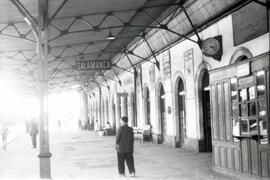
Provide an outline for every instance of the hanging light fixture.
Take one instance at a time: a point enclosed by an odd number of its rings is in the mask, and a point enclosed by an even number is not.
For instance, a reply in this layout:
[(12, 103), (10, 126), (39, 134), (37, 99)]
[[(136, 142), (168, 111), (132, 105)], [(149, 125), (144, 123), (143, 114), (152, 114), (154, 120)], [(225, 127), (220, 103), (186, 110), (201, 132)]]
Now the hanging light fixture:
[(116, 39), (115, 36), (112, 35), (111, 28), (109, 31), (109, 35), (105, 38), (108, 40), (115, 40)]

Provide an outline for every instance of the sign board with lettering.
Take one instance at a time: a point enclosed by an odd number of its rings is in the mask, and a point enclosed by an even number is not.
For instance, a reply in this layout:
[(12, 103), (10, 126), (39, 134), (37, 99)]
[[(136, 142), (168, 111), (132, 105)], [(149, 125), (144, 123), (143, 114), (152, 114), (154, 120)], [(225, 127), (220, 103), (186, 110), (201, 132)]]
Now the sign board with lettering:
[(237, 76), (240, 77), (246, 76), (249, 75), (251, 70), (250, 69), (250, 62), (248, 62), (237, 66)]
[(165, 80), (168, 79), (172, 78), (171, 77), (171, 63), (170, 58), (171, 60), (170, 55), (170, 51), (168, 50), (166, 51), (162, 54), (163, 62), (163, 76)]
[(261, 5), (254, 2), (253, 2), (240, 9), (232, 14), (233, 30), (234, 44), (235, 46), (253, 39), (267, 33), (267, 11), (265, 7)]
[(76, 61), (76, 68), (79, 70), (106, 70), (111, 69), (112, 65), (110, 60), (95, 60), (87, 61), (83, 60), (85, 61)]
[(239, 89), (241, 89), (253, 86), (255, 85), (255, 77), (253, 76), (246, 76), (248, 77), (239, 78), (238, 83)]
[(195, 90), (194, 83), (194, 62), (193, 49), (191, 49), (184, 52), (185, 71), (186, 83), (186, 89), (188, 89), (186, 96), (187, 99), (193, 99), (195, 96), (194, 88)]

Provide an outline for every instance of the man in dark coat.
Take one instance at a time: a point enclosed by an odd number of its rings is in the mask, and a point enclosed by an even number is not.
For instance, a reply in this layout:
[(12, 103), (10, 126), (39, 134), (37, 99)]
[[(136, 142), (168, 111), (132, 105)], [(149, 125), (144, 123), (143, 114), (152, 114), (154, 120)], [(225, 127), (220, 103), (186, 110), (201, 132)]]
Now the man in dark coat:
[(134, 136), (133, 135), (133, 128), (132, 128), (127, 125), (128, 119), (127, 117), (122, 117), (121, 120), (122, 125), (123, 126), (119, 127), (116, 138), (116, 146), (118, 161), (118, 169), (120, 177), (125, 175), (125, 161), (126, 161), (129, 171), (129, 172), (131, 176), (135, 176), (134, 160), (133, 155)]
[(32, 142), (33, 149), (34, 148), (36, 148), (36, 143), (37, 145), (36, 139), (38, 132), (38, 126), (36, 122), (34, 121), (36, 120), (33, 120), (31, 121), (30, 134)]

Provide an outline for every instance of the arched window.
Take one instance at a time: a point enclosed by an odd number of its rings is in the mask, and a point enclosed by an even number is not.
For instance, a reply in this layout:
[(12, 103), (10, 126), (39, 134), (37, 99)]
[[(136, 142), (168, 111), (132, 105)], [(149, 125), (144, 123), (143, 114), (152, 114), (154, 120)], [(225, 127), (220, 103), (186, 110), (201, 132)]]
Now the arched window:
[(248, 59), (253, 57), (252, 53), (246, 48), (245, 47), (241, 47), (237, 49), (233, 54), (231, 58), (230, 63), (231, 64), (242, 62)]

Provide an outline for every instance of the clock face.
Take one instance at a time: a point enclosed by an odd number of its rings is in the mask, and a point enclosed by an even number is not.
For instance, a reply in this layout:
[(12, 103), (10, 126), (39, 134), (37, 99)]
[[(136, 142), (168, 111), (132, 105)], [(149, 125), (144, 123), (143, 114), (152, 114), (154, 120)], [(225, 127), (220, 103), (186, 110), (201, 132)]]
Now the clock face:
[(205, 40), (202, 43), (202, 51), (204, 55), (209, 56), (213, 56), (218, 54), (221, 48), (220, 42), (217, 39), (213, 38), (209, 38)]

